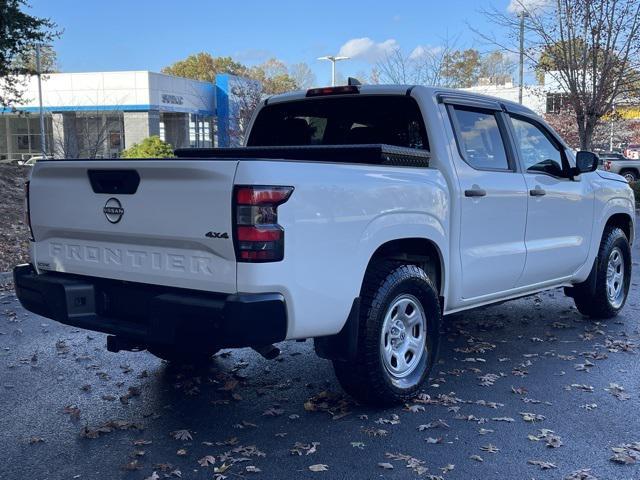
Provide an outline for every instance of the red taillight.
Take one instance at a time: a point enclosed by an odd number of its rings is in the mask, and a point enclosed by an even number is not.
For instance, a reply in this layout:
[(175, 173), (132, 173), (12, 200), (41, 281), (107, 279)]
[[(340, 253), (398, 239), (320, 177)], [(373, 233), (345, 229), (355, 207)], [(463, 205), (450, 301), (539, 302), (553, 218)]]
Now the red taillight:
[(359, 94), (359, 90), (357, 86), (353, 85), (343, 85), (345, 86), (325, 87), (310, 89), (306, 92), (306, 97), (310, 97), (331, 95), (352, 94)]
[(611, 168), (611, 161), (605, 161), (604, 165), (605, 169), (605, 170), (609, 171)]
[(244, 205), (250, 205), (254, 206), (259, 205), (269, 205), (276, 206), (286, 201), (293, 190), (291, 187), (238, 187), (236, 191), (236, 198), (237, 204)]
[(234, 193), (235, 205), (235, 229), (234, 236), (237, 260), (245, 262), (270, 262), (279, 261), (284, 258), (284, 230), (277, 222), (277, 206), (287, 201), (293, 191), (293, 187), (273, 186), (237, 186)]
[(24, 187), (24, 224), (29, 228), (30, 236), (30, 241), (34, 241), (33, 233), (30, 218), (30, 181), (26, 181)]

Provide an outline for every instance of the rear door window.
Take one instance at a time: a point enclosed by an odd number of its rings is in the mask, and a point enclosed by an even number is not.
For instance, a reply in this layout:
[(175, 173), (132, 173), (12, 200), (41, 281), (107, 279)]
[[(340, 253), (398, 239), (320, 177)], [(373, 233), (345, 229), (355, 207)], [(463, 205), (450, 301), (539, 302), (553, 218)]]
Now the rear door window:
[(425, 150), (429, 149), (425, 126), (418, 106), (415, 100), (409, 96), (356, 95), (348, 97), (317, 98), (272, 104), (264, 107), (257, 116), (248, 140), (247, 146), (283, 146), (384, 144)]
[(455, 130), (460, 152), (467, 164), (477, 169), (502, 170), (511, 170), (497, 117), (495, 111), (463, 107), (458, 105), (452, 107)]

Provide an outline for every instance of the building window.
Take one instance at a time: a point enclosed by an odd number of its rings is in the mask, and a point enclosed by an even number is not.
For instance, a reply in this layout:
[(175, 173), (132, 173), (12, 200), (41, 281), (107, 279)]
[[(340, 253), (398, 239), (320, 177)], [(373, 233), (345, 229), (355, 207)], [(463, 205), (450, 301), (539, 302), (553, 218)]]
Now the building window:
[(567, 94), (561, 93), (547, 93), (546, 100), (546, 114), (556, 114), (567, 108), (569, 104), (569, 99)]

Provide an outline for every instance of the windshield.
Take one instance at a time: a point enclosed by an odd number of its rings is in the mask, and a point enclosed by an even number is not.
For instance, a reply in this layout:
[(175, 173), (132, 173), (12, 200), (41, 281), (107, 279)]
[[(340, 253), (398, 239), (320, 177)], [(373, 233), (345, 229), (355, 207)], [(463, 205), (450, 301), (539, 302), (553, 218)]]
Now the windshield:
[(428, 150), (428, 143), (424, 125), (416, 100), (407, 96), (363, 96), (318, 98), (268, 105), (260, 111), (251, 131), (247, 145), (254, 146), (349, 145), (376, 144), (384, 144)]

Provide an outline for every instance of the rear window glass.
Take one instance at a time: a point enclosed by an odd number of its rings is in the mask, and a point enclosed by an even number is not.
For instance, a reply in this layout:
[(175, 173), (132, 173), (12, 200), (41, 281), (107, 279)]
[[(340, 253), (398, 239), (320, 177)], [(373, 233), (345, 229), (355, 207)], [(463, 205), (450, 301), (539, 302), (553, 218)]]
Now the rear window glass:
[(405, 96), (364, 96), (322, 98), (302, 100), (269, 105), (263, 108), (256, 119), (248, 140), (248, 146), (344, 145), (383, 144), (429, 150), (425, 128), (417, 103), (413, 98)]
[(453, 110), (457, 121), (457, 136), (460, 148), (467, 163), (478, 169), (508, 169), (509, 167), (504, 144), (494, 112), (471, 109), (456, 106)]

